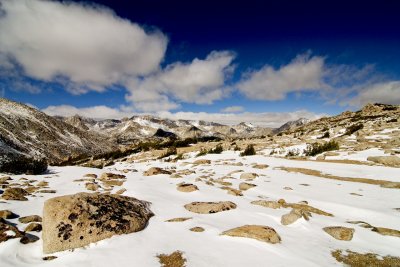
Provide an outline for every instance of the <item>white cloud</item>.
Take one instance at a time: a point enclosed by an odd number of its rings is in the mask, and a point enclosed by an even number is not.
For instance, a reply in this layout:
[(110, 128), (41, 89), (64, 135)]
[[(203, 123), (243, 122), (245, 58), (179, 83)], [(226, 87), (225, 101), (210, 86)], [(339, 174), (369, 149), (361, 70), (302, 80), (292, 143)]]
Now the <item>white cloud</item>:
[(234, 69), (231, 63), (234, 58), (234, 54), (227, 51), (212, 51), (204, 60), (195, 58), (192, 62), (188, 63), (177, 62), (167, 66), (167, 67), (159, 72), (141, 79), (133, 79), (127, 82), (127, 87), (130, 93), (126, 96), (126, 100), (130, 101), (139, 110), (148, 112), (150, 111), (169, 110), (179, 108), (179, 102), (202, 104), (210, 104), (214, 101), (222, 98), (229, 94), (229, 89), (225, 86), (225, 82)]
[(323, 81), (324, 69), (324, 58), (316, 56), (312, 57), (308, 55), (299, 55), (290, 63), (277, 69), (271, 66), (267, 65), (260, 69), (246, 74), (243, 78), (237, 85), (238, 89), (250, 99), (265, 100), (280, 100), (285, 98), (287, 94), (291, 92), (310, 91), (316, 91), (326, 86)]
[(0, 0), (1, 12), (5, 13), (0, 16), (0, 52), (10, 55), (22, 66), (26, 74), (36, 79), (48, 81), (61, 80), (68, 90), (75, 94), (84, 93), (90, 90), (99, 91), (104, 91), (106, 86), (124, 81), (127, 77), (147, 75), (157, 70), (164, 56), (167, 44), (167, 38), (158, 31), (147, 33), (140, 26), (129, 21), (118, 17), (110, 10), (103, 7), (77, 3), (33, 0)]
[(111, 108), (103, 105), (99, 106), (95, 106), (82, 108), (78, 108), (70, 105), (61, 105), (57, 106), (49, 106), (41, 111), (51, 116), (60, 116), (67, 117), (71, 116), (78, 115), (89, 118), (98, 119), (120, 119), (126, 117), (130, 117), (134, 114), (128, 110), (121, 109), (117, 108)]
[(390, 81), (388, 82), (376, 83), (366, 87), (359, 90), (358, 94), (353, 98), (348, 101), (349, 104), (355, 106), (360, 106), (364, 105), (368, 103), (375, 103), (396, 104), (396, 105), (400, 104), (400, 81)]
[(244, 107), (240, 106), (230, 106), (228, 107), (227, 107), (221, 110), (221, 112), (226, 113), (235, 113), (244, 111)]

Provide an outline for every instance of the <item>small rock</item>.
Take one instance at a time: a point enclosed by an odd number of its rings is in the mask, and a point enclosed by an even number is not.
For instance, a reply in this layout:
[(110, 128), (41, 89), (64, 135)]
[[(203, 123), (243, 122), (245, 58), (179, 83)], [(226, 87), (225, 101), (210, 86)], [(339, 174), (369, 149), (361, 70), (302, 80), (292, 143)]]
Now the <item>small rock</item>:
[(151, 167), (151, 168), (144, 172), (143, 175), (146, 176), (150, 176), (162, 174), (171, 174), (171, 172), (158, 167)]
[(205, 159), (199, 159), (195, 161), (194, 160), (193, 164), (198, 165), (207, 164), (211, 164), (211, 160)]
[(281, 224), (284, 225), (288, 225), (293, 223), (302, 217), (302, 216), (301, 212), (295, 209), (292, 209), (290, 213), (286, 214), (281, 217)]
[(291, 187), (285, 187), (282, 189), (290, 191), (293, 190)]
[(95, 174), (90, 174), (92, 173), (88, 174), (85, 174), (84, 177), (92, 178), (96, 179), (97, 177), (97, 175)]
[(125, 188), (122, 188), (117, 191), (116, 192), (115, 194), (120, 195), (127, 191)]
[(100, 180), (104, 181), (107, 180), (112, 180), (125, 179), (125, 175), (110, 173), (104, 173), (100, 176)]
[(8, 210), (0, 210), (0, 218), (5, 219), (9, 219), (15, 217), (15, 214), (12, 212)]
[(265, 169), (269, 167), (269, 165), (265, 164), (256, 164), (252, 167), (258, 169)]
[(30, 223), (25, 229), (25, 232), (31, 232), (33, 231), (38, 232), (42, 231), (42, 225), (39, 223), (32, 222), (34, 223)]
[(204, 214), (209, 214), (216, 213), (229, 210), (234, 209), (237, 207), (235, 203), (228, 201), (223, 201), (219, 202), (193, 202), (185, 205), (184, 207), (188, 210), (195, 213)]
[(34, 235), (29, 234), (25, 234), (20, 240), (20, 243), (25, 244), (33, 243), (39, 240), (40, 238)]
[(183, 192), (191, 192), (199, 190), (197, 186), (193, 184), (188, 184), (184, 183), (182, 184), (178, 184), (177, 189), (178, 191)]
[(164, 221), (166, 222), (182, 222), (192, 219), (192, 217), (178, 217), (180, 218), (175, 218)]
[(25, 201), (29, 200), (24, 196), (27, 196), (29, 193), (25, 190), (21, 188), (16, 187), (14, 188), (8, 188), (3, 192), (2, 197), (3, 199), (8, 200), (12, 200)]
[(265, 207), (274, 209), (278, 209), (282, 207), (282, 206), (279, 202), (275, 201), (258, 200), (254, 201), (252, 201), (251, 204), (258, 205)]
[(332, 227), (327, 227), (323, 228), (324, 231), (333, 237), (338, 240), (348, 241), (352, 240), (354, 231), (355, 231), (354, 228), (350, 228), (339, 226), (330, 226)]
[(273, 244), (280, 243), (281, 239), (279, 235), (277, 233), (273, 228), (267, 226), (257, 225), (245, 225), (240, 227), (239, 227), (228, 230), (223, 232), (222, 235), (226, 235), (234, 237), (242, 237), (254, 239), (264, 242), (271, 243)]
[(193, 232), (203, 232), (206, 230), (202, 227), (195, 227), (188, 229)]
[(85, 186), (87, 190), (93, 191), (97, 191), (99, 189), (99, 185), (94, 183), (86, 183)]
[(243, 173), (240, 175), (240, 179), (250, 180), (254, 180), (257, 176), (258, 178), (258, 174), (254, 173)]
[(40, 190), (36, 192), (39, 193), (47, 193), (51, 194), (56, 193), (56, 190), (50, 190), (44, 189), (46, 190)]
[(254, 187), (256, 187), (256, 185), (254, 184), (243, 182), (239, 184), (239, 189), (243, 191), (250, 189)]
[(41, 217), (37, 215), (32, 215), (28, 216), (21, 217), (18, 219), (19, 221), (20, 222), (25, 224), (33, 222), (42, 222), (42, 217)]
[(10, 239), (23, 237), (23, 232), (22, 232), (16, 227), (12, 225), (5, 223), (0, 220), (0, 243), (4, 242)]
[(38, 187), (44, 187), (48, 186), (48, 182), (44, 181), (42, 181), (38, 183), (35, 185)]
[(42, 258), (44, 261), (48, 261), (53, 260), (57, 258), (57, 256), (46, 256)]

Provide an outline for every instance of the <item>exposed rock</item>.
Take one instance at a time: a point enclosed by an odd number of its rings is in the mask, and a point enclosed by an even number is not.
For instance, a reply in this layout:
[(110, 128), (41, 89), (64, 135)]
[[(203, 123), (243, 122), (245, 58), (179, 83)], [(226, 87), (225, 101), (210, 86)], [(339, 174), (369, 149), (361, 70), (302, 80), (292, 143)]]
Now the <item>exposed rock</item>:
[(85, 185), (86, 189), (92, 191), (96, 191), (100, 188), (98, 184), (92, 183), (86, 183)]
[(400, 257), (386, 256), (379, 255), (371, 253), (366, 253), (364, 254), (347, 250), (345, 251), (337, 250), (331, 252), (332, 256), (339, 262), (351, 267), (367, 267), (371, 266), (378, 267), (385, 267), (400, 266)]
[(192, 219), (192, 217), (178, 217), (180, 218), (175, 218), (167, 220), (165, 221), (168, 222), (182, 222)]
[(171, 174), (171, 172), (158, 167), (151, 167), (151, 168), (144, 172), (143, 175), (146, 176), (150, 176), (162, 174)]
[(0, 210), (0, 218), (3, 219), (9, 219), (15, 217), (15, 214), (12, 212), (8, 210)]
[(183, 183), (182, 184), (178, 184), (177, 189), (178, 191), (185, 192), (191, 192), (199, 190), (197, 186), (193, 184), (189, 184)]
[(339, 226), (330, 226), (332, 227), (327, 227), (323, 228), (324, 231), (333, 237), (338, 240), (349, 241), (353, 238), (354, 228), (350, 228)]
[(25, 229), (25, 232), (31, 232), (33, 231), (38, 232), (42, 231), (42, 225), (39, 223), (32, 222), (34, 223), (30, 223)]
[(92, 173), (88, 174), (85, 174), (84, 177), (92, 178), (96, 179), (97, 177), (97, 175), (95, 174), (90, 174)]
[(25, 234), (20, 240), (20, 243), (25, 244), (33, 243), (39, 240), (39, 237), (38, 237), (34, 235), (29, 234)]
[(25, 190), (21, 188), (17, 187), (13, 187), (15, 188), (8, 188), (3, 192), (2, 197), (3, 199), (8, 200), (12, 200), (25, 201), (29, 200), (24, 196), (27, 196), (29, 193)]
[(400, 237), (400, 232), (399, 230), (382, 227), (379, 227), (373, 226), (368, 223), (361, 221), (348, 221), (348, 223), (357, 224), (364, 228), (371, 229), (371, 231), (378, 233), (382, 235), (392, 236), (396, 237)]
[(40, 190), (36, 192), (39, 193), (45, 193), (52, 194), (56, 193), (56, 190), (51, 190), (43, 189), (45, 190)]
[(333, 214), (323, 211), (314, 207), (310, 206), (306, 203), (301, 202), (299, 203), (288, 203), (283, 199), (281, 199), (277, 201), (270, 201), (262, 200), (252, 201), (251, 204), (263, 206), (269, 208), (277, 209), (280, 208), (292, 208), (298, 210), (300, 210), (304, 217), (304, 214), (313, 213), (321, 215), (333, 217)]
[(282, 207), (281, 206), (278, 202), (274, 201), (258, 200), (254, 201), (252, 201), (251, 204), (258, 205), (265, 207), (274, 209), (278, 209)]
[(249, 183), (243, 182), (239, 184), (239, 189), (243, 191), (250, 189), (257, 186), (257, 185)]
[(120, 195), (127, 191), (125, 188), (123, 188), (119, 189), (119, 190), (115, 192), (115, 194)]
[(369, 161), (370, 161), (387, 166), (394, 167), (400, 167), (400, 157), (394, 156), (371, 156), (366, 159)]
[(257, 225), (245, 225), (240, 227), (239, 227), (228, 230), (223, 232), (222, 235), (226, 235), (234, 237), (242, 237), (255, 239), (260, 241), (274, 244), (279, 243), (280, 243), (281, 239), (279, 235), (277, 233), (273, 228), (267, 226)]
[(291, 187), (285, 187), (282, 189), (290, 191), (293, 190)]
[(167, 255), (168, 254), (163, 254), (157, 255), (157, 256), (162, 267), (184, 267), (185, 265), (186, 259), (183, 257), (182, 252), (178, 251), (176, 251), (171, 254)]
[(250, 180), (254, 180), (257, 176), (258, 178), (258, 174), (254, 173), (243, 173), (240, 175), (240, 179)]
[(57, 256), (46, 256), (42, 258), (44, 261), (48, 261), (53, 260), (57, 258)]
[(257, 164), (253, 165), (253, 168), (260, 169), (265, 169), (269, 167), (269, 165), (265, 164)]
[(4, 242), (10, 239), (23, 237), (23, 232), (19, 231), (18, 228), (12, 225), (4, 223), (5, 222), (0, 221), (0, 243)]
[(339, 156), (340, 154), (341, 153), (330, 151), (326, 152), (323, 154), (326, 156)]
[(243, 196), (242, 192), (240, 191), (242, 190), (239, 190), (226, 186), (222, 187), (221, 188), (221, 189), (226, 190), (228, 194), (236, 196)]
[(202, 227), (195, 227), (188, 229), (193, 232), (203, 232), (206, 230)]
[(219, 202), (193, 202), (185, 205), (184, 207), (188, 210), (195, 213), (203, 214), (207, 214), (216, 213), (229, 210), (234, 209), (237, 207), (235, 203), (228, 201), (223, 201)]
[(211, 164), (211, 160), (205, 159), (199, 159), (195, 161), (192, 163), (198, 165), (207, 164)]
[(125, 179), (125, 175), (112, 173), (103, 173), (100, 177), (99, 179), (103, 181), (110, 180), (112, 180)]
[(44, 205), (43, 216), (43, 249), (44, 253), (50, 253), (83, 246), (110, 237), (114, 235), (125, 234), (139, 231), (145, 228), (149, 220), (154, 214), (150, 211), (148, 202), (143, 201), (130, 197), (115, 195), (81, 193), (73, 195), (69, 195), (53, 198), (46, 201)]
[(37, 215), (32, 215), (28, 216), (21, 217), (18, 219), (19, 221), (20, 222), (25, 224), (33, 222), (42, 222), (42, 217), (41, 217)]
[(295, 209), (292, 209), (289, 213), (282, 216), (281, 219), (281, 224), (284, 225), (288, 225), (293, 223), (302, 217), (302, 215), (300, 211)]
[(48, 182), (44, 181), (41, 181), (35, 185), (38, 187), (44, 187), (48, 186)]

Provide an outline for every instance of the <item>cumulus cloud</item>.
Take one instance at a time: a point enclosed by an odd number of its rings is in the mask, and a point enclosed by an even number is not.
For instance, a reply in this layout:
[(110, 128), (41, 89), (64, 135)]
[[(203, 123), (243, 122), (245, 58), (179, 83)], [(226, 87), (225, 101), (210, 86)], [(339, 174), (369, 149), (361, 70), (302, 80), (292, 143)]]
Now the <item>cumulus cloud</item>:
[(51, 116), (60, 116), (67, 117), (71, 116), (78, 115), (89, 118), (98, 119), (119, 119), (132, 116), (133, 114), (130, 110), (125, 110), (122, 108), (112, 108), (102, 105), (89, 107), (79, 108), (69, 105), (60, 105), (58, 106), (49, 106), (41, 111)]
[(400, 81), (389, 81), (387, 82), (375, 83), (359, 90), (358, 94), (347, 102), (350, 103), (348, 104), (359, 107), (368, 103), (375, 103), (396, 104), (400, 104)]
[(38, 0), (0, 0), (0, 52), (15, 59), (18, 64), (22, 67), (25, 74), (36, 79), (48, 81), (59, 81), (66, 85), (66, 89), (76, 94), (84, 93), (90, 90), (102, 92), (107, 86), (124, 81), (127, 77), (147, 75), (157, 70), (164, 56), (167, 44), (167, 39), (160, 31), (147, 32), (140, 26), (129, 21), (118, 17), (110, 10), (104, 7), (68, 2), (42, 1)]
[(277, 69), (269, 65), (264, 66), (259, 70), (252, 71), (244, 75), (243, 79), (237, 84), (237, 88), (249, 98), (251, 99), (264, 100), (280, 100), (285, 98), (287, 94), (291, 92), (310, 91), (316, 91), (326, 86), (323, 81), (324, 71), (324, 58), (317, 56), (311, 57), (308, 55), (299, 55), (290, 63)]
[(226, 113), (235, 113), (244, 111), (244, 107), (240, 106), (230, 106), (228, 107), (227, 107), (221, 110), (221, 112)]
[(192, 62), (188, 63), (177, 62), (169, 65), (164, 69), (154, 74), (141, 79), (133, 79), (127, 82), (127, 87), (130, 93), (126, 96), (126, 100), (134, 104), (135, 108), (147, 112), (151, 111), (168, 110), (179, 108), (179, 102), (202, 104), (210, 104), (214, 101), (222, 98), (229, 94), (229, 89), (225, 86), (225, 82), (234, 69), (231, 63), (235, 56), (232, 52), (226, 51), (213, 51), (204, 59), (199, 59), (195, 58)]

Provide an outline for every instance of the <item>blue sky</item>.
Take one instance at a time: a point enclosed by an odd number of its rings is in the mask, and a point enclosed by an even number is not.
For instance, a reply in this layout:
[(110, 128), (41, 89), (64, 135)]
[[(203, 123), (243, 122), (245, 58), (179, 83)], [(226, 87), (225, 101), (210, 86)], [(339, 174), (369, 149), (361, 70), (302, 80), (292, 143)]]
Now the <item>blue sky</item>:
[(76, 113), (87, 117), (104, 118), (120, 118), (139, 113), (148, 113), (175, 119), (206, 119), (230, 124), (246, 121), (274, 127), (286, 121), (300, 117), (315, 118), (326, 114), (333, 115), (348, 109), (354, 110), (369, 102), (400, 104), (400, 30), (397, 12), (400, 6), (399, 1), (365, 1), (361, 4), (347, 1), (240, 1), (203, 1), (196, 3), (192, 1), (76, 1), (68, 2), (29, 0), (1, 0), (0, 31), (0, 96), (32, 105), (52, 115), (70, 116)]

